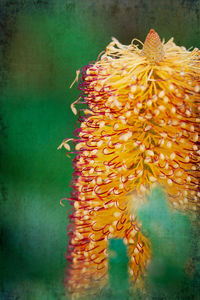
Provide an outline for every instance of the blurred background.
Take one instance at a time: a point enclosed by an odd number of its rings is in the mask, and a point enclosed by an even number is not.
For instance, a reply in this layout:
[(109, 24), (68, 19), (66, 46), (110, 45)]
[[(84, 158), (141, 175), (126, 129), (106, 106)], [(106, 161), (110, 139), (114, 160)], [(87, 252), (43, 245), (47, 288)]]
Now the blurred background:
[[(66, 263), (64, 257), (67, 245), (67, 232), (66, 234), (68, 203), (63, 207), (59, 204), (60, 199), (69, 196), (70, 190), (69, 186), (72, 175), (72, 158), (65, 157), (65, 151), (56, 149), (63, 139), (72, 137), (76, 118), (71, 111), (70, 104), (78, 98), (76, 84), (72, 89), (68, 88), (76, 76), (76, 70), (94, 60), (110, 41), (113, 35), (123, 44), (129, 44), (134, 37), (143, 41), (149, 30), (153, 28), (166, 40), (173, 36), (177, 44), (188, 48), (192, 46), (200, 48), (200, 1), (190, 0), (166, 0), (160, 1), (138, 0), (0, 0), (0, 78), (1, 94), (0, 98), (1, 164), (1, 214), (0, 218), (1, 228), (1, 238), (0, 299), (37, 300), (64, 299), (63, 279)], [(159, 260), (150, 271), (150, 285), (146, 295), (135, 296), (133, 299), (198, 299), (199, 271), (198, 243), (196, 229), (192, 227), (188, 218), (179, 214), (169, 218), (161, 191), (156, 191), (152, 197), (158, 203), (154, 211), (147, 207), (141, 213), (141, 217), (151, 238), (156, 255)], [(158, 225), (165, 219), (163, 239), (160, 244), (159, 234), (148, 226), (150, 216)], [(110, 291), (100, 295), (98, 299), (116, 299), (116, 295)], [(128, 299), (129, 295), (121, 293), (118, 299)], [(165, 210), (168, 217), (160, 218), (160, 212)], [(178, 266), (172, 261), (176, 257), (180, 258)], [(176, 243), (167, 248), (170, 240)]]

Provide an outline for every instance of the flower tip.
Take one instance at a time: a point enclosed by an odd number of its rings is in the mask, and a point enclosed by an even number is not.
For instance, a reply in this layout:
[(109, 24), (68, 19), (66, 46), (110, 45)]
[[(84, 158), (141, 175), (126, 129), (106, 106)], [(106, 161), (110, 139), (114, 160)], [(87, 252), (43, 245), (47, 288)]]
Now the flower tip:
[(160, 38), (157, 32), (153, 29), (151, 29), (148, 34), (145, 41), (146, 43), (146, 39), (148, 41), (153, 41), (153, 40), (158, 43), (158, 42), (162, 42), (160, 40)]
[(154, 29), (151, 29), (149, 33), (150, 34), (155, 34), (156, 33)]
[(153, 29), (151, 29), (148, 34), (145, 40), (144, 45), (142, 50), (142, 54), (149, 60), (152, 62), (158, 62), (162, 60), (164, 56), (164, 54), (163, 45), (157, 32)]

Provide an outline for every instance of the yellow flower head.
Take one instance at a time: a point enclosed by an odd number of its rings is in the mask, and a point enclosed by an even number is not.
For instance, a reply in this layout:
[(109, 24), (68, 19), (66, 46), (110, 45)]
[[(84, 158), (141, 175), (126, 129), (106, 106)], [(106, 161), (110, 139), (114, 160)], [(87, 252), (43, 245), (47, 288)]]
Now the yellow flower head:
[[(144, 198), (154, 185), (160, 185), (164, 189), (170, 204), (177, 208), (195, 211), (199, 208), (200, 193), (199, 188), (199, 134), (200, 68), (200, 53), (198, 49), (191, 51), (176, 45), (171, 38), (167, 43), (162, 42), (155, 31), (151, 29), (144, 43), (142, 50), (135, 44), (135, 40), (128, 46), (123, 45), (114, 38), (105, 51), (95, 63), (90, 64), (82, 69), (79, 83), (80, 97), (77, 102), (81, 99), (89, 106), (85, 111), (85, 115), (80, 117), (81, 127), (74, 132), (78, 137), (74, 142), (77, 155), (74, 161), (73, 193), (70, 199), (74, 208), (71, 225), (68, 260), (72, 263), (68, 273), (67, 282), (70, 291), (77, 296), (95, 287), (106, 284), (108, 267), (107, 258), (107, 248), (108, 240), (112, 237), (122, 237), (127, 245), (130, 260), (129, 264), (130, 280), (135, 281), (140, 279), (145, 270), (150, 254), (148, 241), (142, 234), (135, 218), (136, 207)], [(76, 112), (74, 105), (72, 110)]]

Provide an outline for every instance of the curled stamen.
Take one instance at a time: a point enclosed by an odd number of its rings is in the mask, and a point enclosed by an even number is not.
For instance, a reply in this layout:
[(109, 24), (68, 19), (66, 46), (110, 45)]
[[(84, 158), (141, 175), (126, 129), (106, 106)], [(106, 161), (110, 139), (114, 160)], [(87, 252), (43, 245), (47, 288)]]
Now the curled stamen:
[(78, 103), (81, 98), (80, 96), (78, 99), (71, 104), (71, 108), (72, 112), (76, 115), (77, 113), (77, 109), (75, 108), (75, 104)]
[(60, 149), (64, 146), (69, 152), (71, 148), (70, 147), (68, 144), (69, 140), (70, 141), (75, 139), (71, 138), (69, 139), (64, 139), (62, 143), (56, 148), (58, 149)]
[(80, 74), (80, 70), (77, 70), (76, 72), (76, 76), (74, 80), (70, 86), (71, 89), (76, 81), (77, 83), (78, 81), (78, 79)]

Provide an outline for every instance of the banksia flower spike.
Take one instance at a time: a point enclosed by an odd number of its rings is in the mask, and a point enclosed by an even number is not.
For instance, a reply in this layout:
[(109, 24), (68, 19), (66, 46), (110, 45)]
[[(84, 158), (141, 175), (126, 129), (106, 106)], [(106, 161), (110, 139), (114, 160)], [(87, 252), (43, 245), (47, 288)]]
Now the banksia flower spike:
[[(136, 209), (155, 185), (159, 185), (163, 188), (170, 205), (183, 210), (196, 211), (199, 207), (200, 192), (199, 187), (199, 128), (200, 74), (199, 49), (190, 51), (176, 45), (171, 38), (167, 43), (162, 42), (155, 30), (150, 30), (141, 50), (135, 43), (136, 39), (128, 46), (124, 46), (114, 38), (103, 53), (95, 63), (91, 63), (80, 71), (79, 88), (81, 92), (79, 99), (75, 102), (83, 102), (87, 104), (84, 116), (79, 117), (81, 125), (75, 132), (76, 137), (73, 141), (77, 155), (73, 161), (74, 167), (71, 201), (73, 209), (69, 231), (69, 246), (68, 257), (70, 264), (67, 273), (66, 283), (74, 298), (105, 285), (108, 278), (108, 239), (113, 238), (122, 238), (127, 246), (129, 257), (129, 268), (130, 280), (135, 284), (141, 279), (145, 272), (147, 263), (150, 257), (150, 248), (148, 240), (143, 235), (136, 219)], [(65, 146), (69, 151), (69, 145), (64, 141)], [(71, 109), (76, 113), (75, 104)]]

